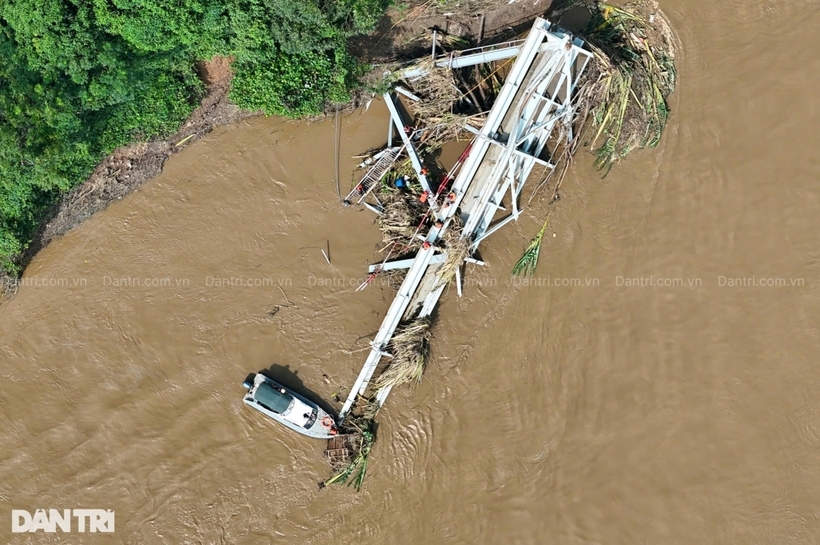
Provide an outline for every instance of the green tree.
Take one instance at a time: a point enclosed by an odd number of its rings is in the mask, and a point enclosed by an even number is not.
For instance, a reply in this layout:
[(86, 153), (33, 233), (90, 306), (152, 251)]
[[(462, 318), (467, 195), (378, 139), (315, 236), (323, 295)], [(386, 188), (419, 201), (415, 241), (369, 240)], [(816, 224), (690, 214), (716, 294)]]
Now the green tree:
[(362, 66), (347, 53), (346, 41), (350, 36), (372, 30), (390, 0), (73, 0), (7, 0), (0, 15), (0, 268), (15, 271), (15, 258), (27, 245), (40, 219), (60, 195), (83, 181), (105, 154), (126, 143), (172, 133), (190, 113), (204, 89), (195, 72), (195, 62), (217, 55), (233, 56), (235, 77), (231, 97), (238, 106), (274, 114), (297, 116), (319, 113), (326, 103), (348, 100)]

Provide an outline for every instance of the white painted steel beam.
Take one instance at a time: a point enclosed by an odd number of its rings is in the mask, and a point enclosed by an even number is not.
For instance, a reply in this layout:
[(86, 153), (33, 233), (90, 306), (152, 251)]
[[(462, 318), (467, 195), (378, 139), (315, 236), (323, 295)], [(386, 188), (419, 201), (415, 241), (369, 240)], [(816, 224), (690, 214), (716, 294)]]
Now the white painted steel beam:
[[(516, 41), (455, 52), (446, 57), (436, 61), (436, 67), (456, 69), (512, 58), (518, 55), (525, 40)], [(411, 81), (421, 78), (429, 73), (428, 69), (413, 66), (401, 72), (401, 78)], [(544, 52), (551, 47), (551, 44), (542, 44), (539, 52)], [(545, 28), (549, 28), (548, 22)]]
[[(452, 206), (439, 208), (435, 216), (445, 224), (441, 230), (431, 229), (424, 238), (432, 245), (443, 234), (467, 194), (475, 198), (466, 204), (470, 211), (461, 236), (473, 241), (473, 247), (519, 215), (517, 199), (534, 165), (539, 163), (549, 167), (554, 166), (538, 158), (558, 122), (571, 122), (573, 114), (572, 91), (591, 54), (579, 48), (582, 43), (560, 33), (549, 32), (549, 22), (539, 18), (524, 42), (516, 47), (517, 58), (484, 124), (471, 144), (471, 151), (462, 164), (452, 186), (456, 199)], [(408, 272), (372, 344), (373, 348), (340, 413), (342, 421), (349, 412), (357, 396), (364, 393), (396, 328), (405, 314), (430, 265), (444, 260), (432, 247), (420, 250), (415, 259), (394, 262), (396, 268), (409, 265)], [(440, 283), (426, 295), (421, 305), (419, 317), (430, 316), (445, 288), (445, 283)], [(413, 160), (416, 152), (404, 133), (401, 119), (390, 95), (384, 95), (388, 106)], [(508, 191), (513, 199), (511, 215), (490, 226), (504, 196)], [(387, 386), (378, 392), (376, 398), (381, 407), (392, 389)], [(503, 128), (509, 131), (506, 143), (499, 142), (494, 136)], [(495, 51), (483, 51), (471, 57), (478, 62), (482, 61)], [(583, 54), (586, 58), (576, 73), (572, 73), (577, 56)], [(455, 58), (437, 62), (455, 68)], [(420, 163), (416, 157), (413, 163), (421, 180)], [(556, 100), (560, 88), (565, 99)], [(494, 52), (500, 55), (509, 53), (499, 49)], [(481, 263), (469, 257), (470, 262)]]
[(473, 54), (462, 55), (444, 60), (437, 61), (436, 65), (440, 67), (445, 67), (454, 69), (466, 67), (489, 62), (493, 62), (514, 57), (519, 53), (520, 47), (510, 47)]
[[(368, 272), (373, 273), (379, 270), (385, 271), (390, 270), (398, 270), (407, 269), (412, 265), (416, 258), (411, 259), (407, 259), (392, 261), (368, 266)], [(444, 262), (446, 256), (443, 254), (437, 254), (430, 260), (430, 264), (439, 264)]]
[(420, 98), (403, 87), (401, 86), (397, 86), (393, 89), (397, 92), (416, 102), (420, 101)]
[(359, 375), (356, 380), (353, 387), (340, 412), (340, 422), (343, 421), (358, 396), (364, 394), (371, 378), (377, 367), (382, 356), (384, 349), (395, 331), (426, 271), (429, 264), (435, 253), (435, 249), (431, 247), (419, 251), (386, 315), (384, 320), (372, 343), (372, 348)]
[[(560, 123), (570, 126), (575, 113), (572, 102), (572, 96), (580, 69), (576, 75), (572, 71), (578, 55), (583, 54), (585, 59), (580, 68), (585, 68), (590, 54), (571, 44), (568, 36), (560, 40), (562, 44), (543, 68), (542, 75), (533, 78), (523, 95), (523, 101), (518, 106), (520, 117), (506, 143), (506, 153), (502, 153), (499, 163), (507, 163), (507, 172), (501, 179), (493, 198), (488, 198), (489, 193), (482, 193), (479, 208), (483, 208), (484, 214), (471, 213), (466, 228), (475, 232), (477, 239), (483, 239), (498, 209), (497, 205), (508, 190), (513, 200), (513, 219), (518, 216), (517, 199), (534, 165), (540, 164), (547, 168), (554, 168), (553, 164), (543, 161), (539, 157), (555, 127)], [(494, 176), (502, 176), (501, 171), (495, 170)], [(501, 225), (497, 225), (492, 229), (493, 233)], [(568, 130), (567, 138), (572, 137)], [(546, 37), (555, 40), (555, 36)], [(502, 143), (494, 142), (501, 147)]]
[[(385, 92), (384, 99), (394, 124), (399, 134), (402, 139), (410, 157), (411, 163), (424, 190), (433, 193), (430, 186), (427, 178), (422, 172), (422, 166), (420, 158), (408, 135), (405, 133), (403, 121), (391, 94)], [(430, 206), (434, 208), (434, 202), (429, 199)]]

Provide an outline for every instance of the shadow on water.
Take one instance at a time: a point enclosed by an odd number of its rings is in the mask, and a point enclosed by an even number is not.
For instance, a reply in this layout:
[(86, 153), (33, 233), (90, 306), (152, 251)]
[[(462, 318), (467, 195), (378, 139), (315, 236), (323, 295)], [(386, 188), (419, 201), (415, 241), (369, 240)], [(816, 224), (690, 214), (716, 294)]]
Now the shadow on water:
[(298, 371), (291, 370), (289, 365), (272, 364), (269, 368), (260, 371), (260, 373), (301, 395), (311, 401), (336, 418), (339, 412), (317, 394), (306, 387), (301, 379), (298, 375)]

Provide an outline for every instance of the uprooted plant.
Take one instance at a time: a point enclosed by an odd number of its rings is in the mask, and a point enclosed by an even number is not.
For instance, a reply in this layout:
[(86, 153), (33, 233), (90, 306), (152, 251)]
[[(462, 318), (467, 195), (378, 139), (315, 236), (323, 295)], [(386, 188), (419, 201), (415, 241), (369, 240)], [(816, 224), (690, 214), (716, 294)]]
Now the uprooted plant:
[(591, 113), (596, 131), (591, 144), (594, 148), (599, 139), (604, 139), (596, 149), (596, 167), (607, 171), (617, 162), (636, 149), (656, 146), (659, 142), (669, 115), (667, 98), (674, 90), (676, 80), (674, 39), (669, 24), (654, 0), (640, 0), (622, 7), (601, 3), (591, 4), (592, 19), (583, 35), (595, 56), (587, 74), (586, 85), (591, 86), (588, 98), (591, 103)]
[(405, 251), (416, 248), (422, 243), (415, 236), (419, 223), (425, 212), (425, 206), (417, 199), (398, 193), (384, 199), (382, 212), (378, 217), (377, 221), (381, 232), (383, 249), (391, 250), (395, 248)]
[[(566, 9), (580, 5), (588, 9), (593, 17), (582, 35), (594, 56), (575, 92), (573, 103), (576, 115), (571, 121), (576, 137), (574, 141), (562, 147), (554, 168), (540, 186), (556, 174), (558, 178), (553, 186), (553, 203), (581, 138), (587, 130), (595, 130), (589, 143), (596, 156), (595, 167), (606, 175), (614, 165), (636, 149), (654, 147), (659, 143), (669, 115), (667, 99), (674, 90), (676, 81), (674, 61), (676, 48), (670, 25), (654, 0), (638, 0), (620, 7), (592, 0), (577, 0), (566, 5)], [(534, 274), (547, 224), (546, 219), (540, 231), (531, 241), (522, 257), (512, 270), (512, 274)]]

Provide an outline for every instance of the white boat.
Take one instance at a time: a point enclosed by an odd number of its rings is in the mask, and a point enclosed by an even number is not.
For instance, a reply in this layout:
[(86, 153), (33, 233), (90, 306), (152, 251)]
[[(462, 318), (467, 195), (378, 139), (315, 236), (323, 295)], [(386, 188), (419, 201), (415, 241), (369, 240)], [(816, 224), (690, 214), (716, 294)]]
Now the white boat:
[(335, 420), (326, 412), (309, 400), (260, 373), (250, 374), (242, 384), (248, 390), (242, 401), (248, 405), (297, 432), (306, 436), (319, 439), (328, 439), (338, 434)]

